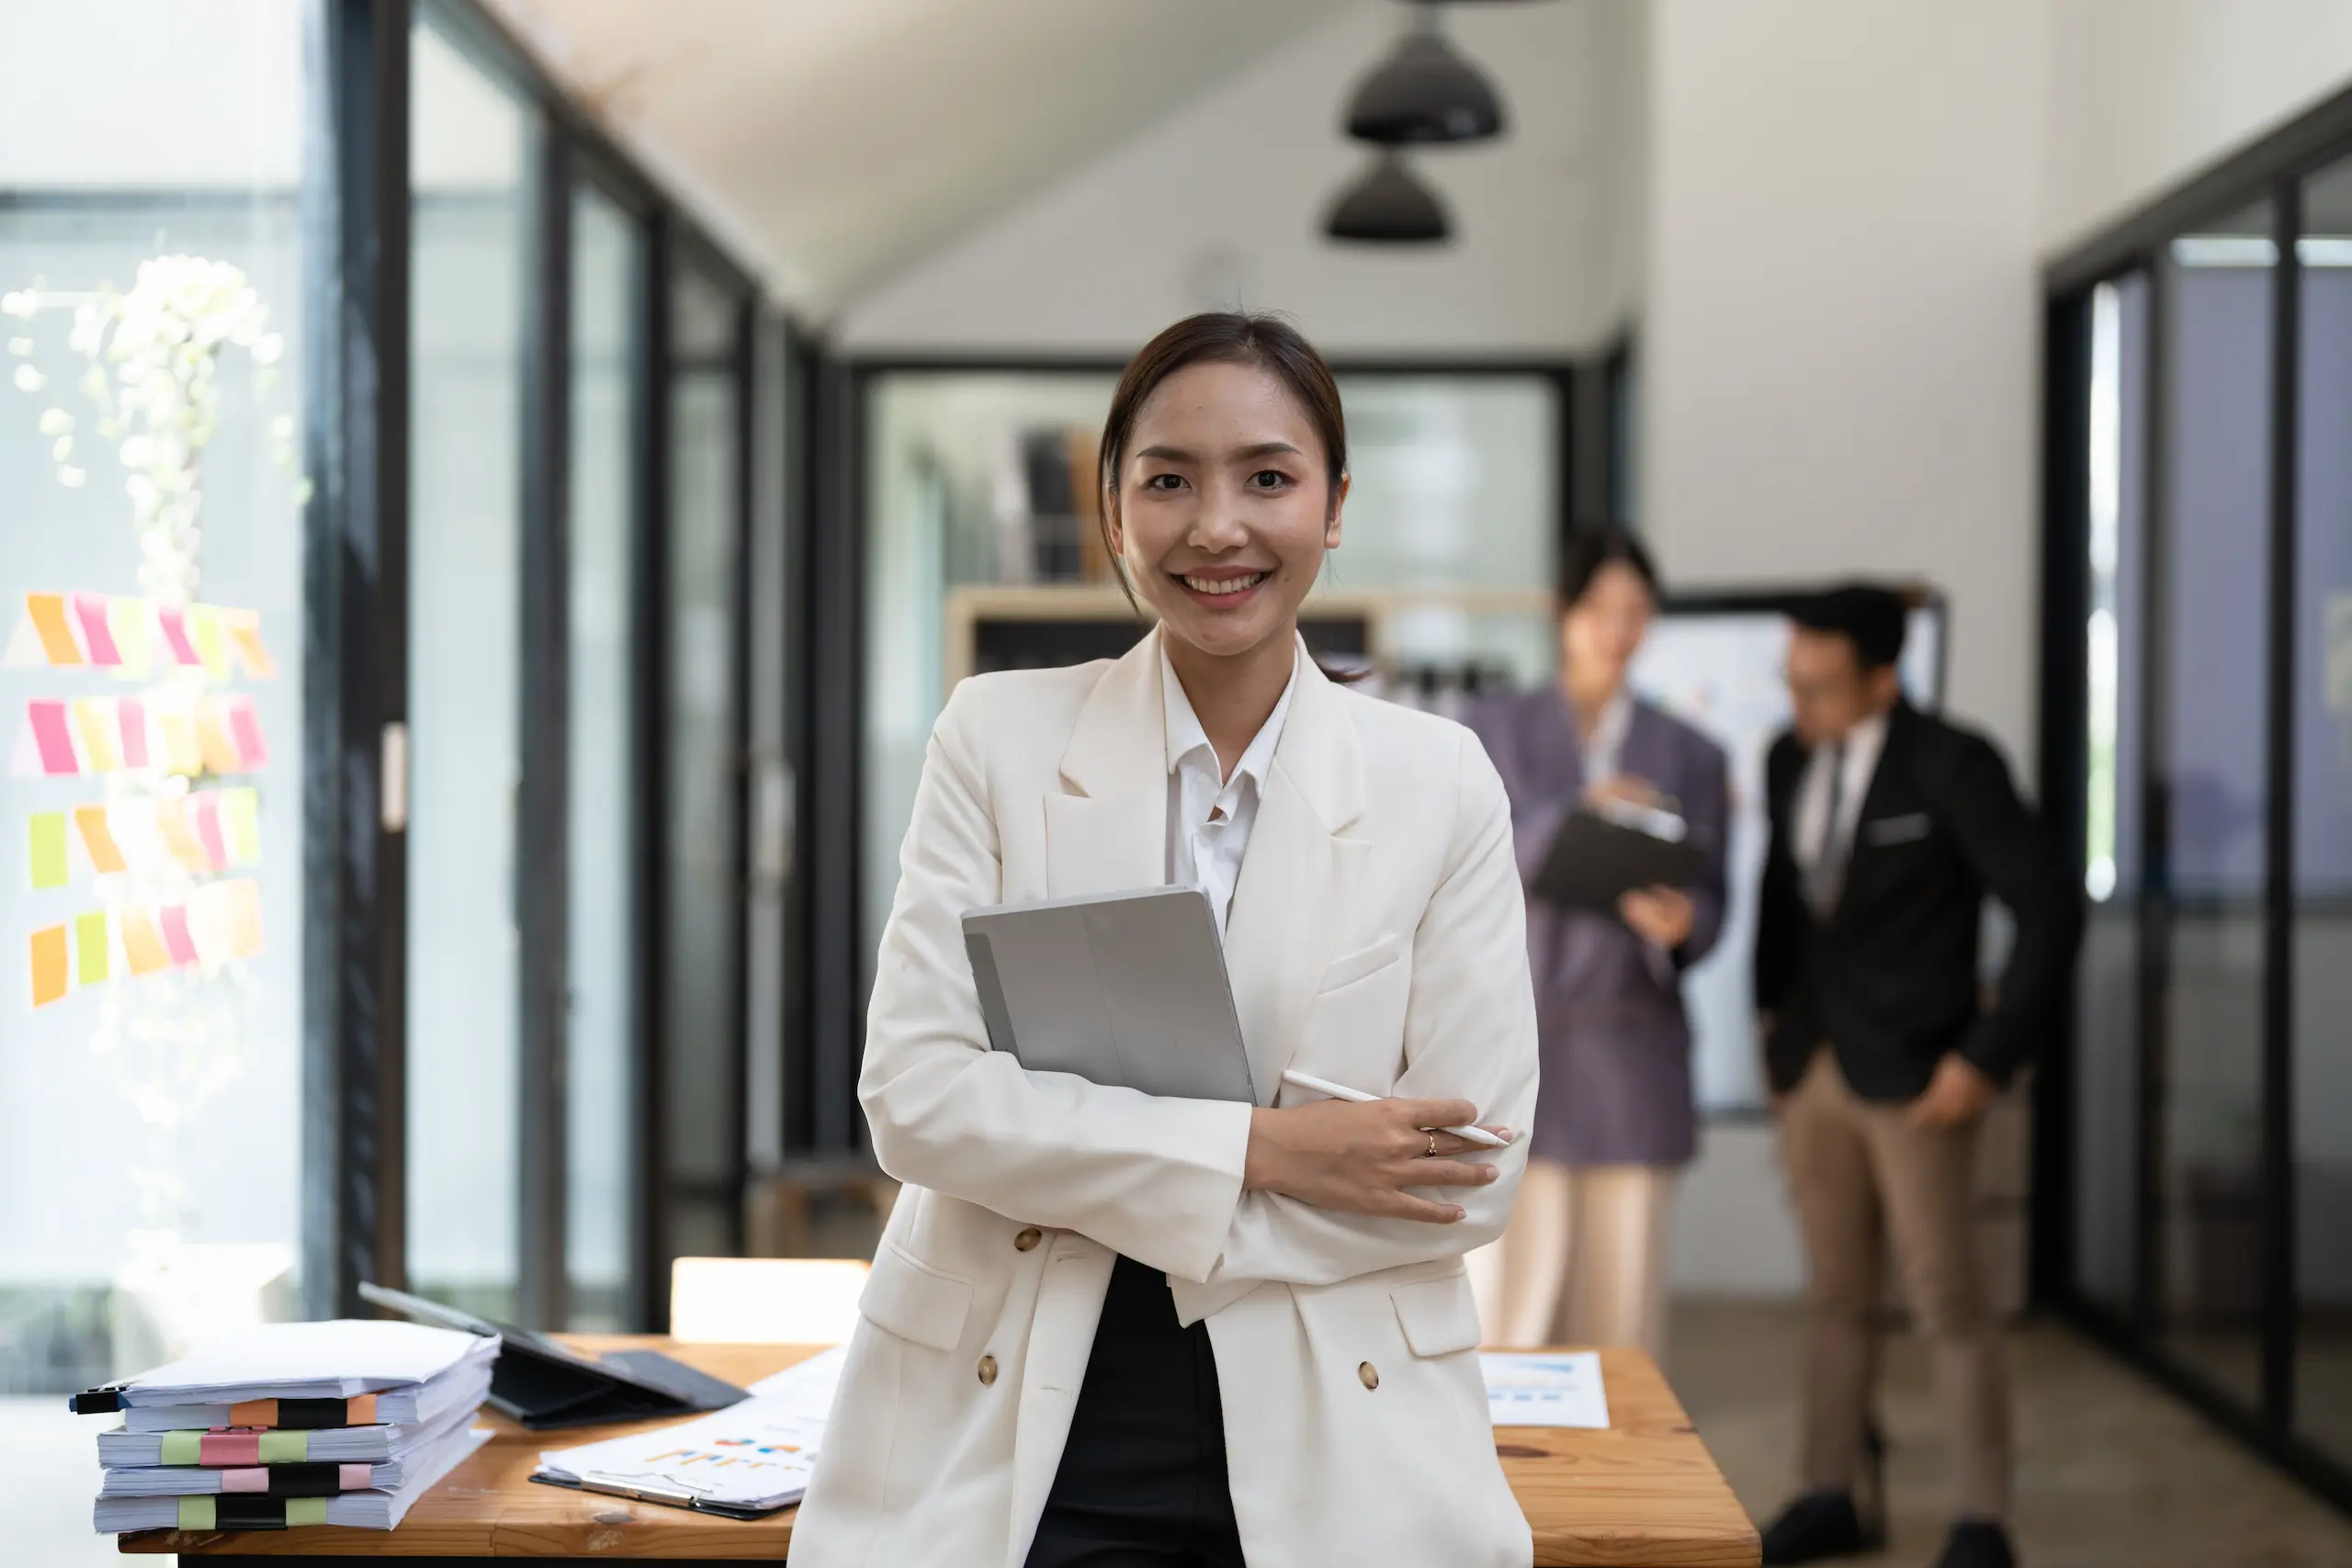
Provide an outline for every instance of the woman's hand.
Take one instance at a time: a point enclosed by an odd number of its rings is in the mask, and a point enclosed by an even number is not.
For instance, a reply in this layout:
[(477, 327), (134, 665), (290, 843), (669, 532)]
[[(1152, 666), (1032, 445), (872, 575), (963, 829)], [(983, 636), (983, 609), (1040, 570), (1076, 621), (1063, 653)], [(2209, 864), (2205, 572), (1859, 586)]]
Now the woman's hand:
[[(1476, 1107), (1461, 1100), (1385, 1100), (1363, 1104), (1327, 1099), (1287, 1109), (1257, 1108), (1252, 1112), (1243, 1185), (1246, 1190), (1276, 1191), (1318, 1207), (1350, 1213), (1450, 1224), (1464, 1217), (1462, 1207), (1415, 1195), (1408, 1188), (1484, 1187), (1498, 1177), (1493, 1165), (1453, 1158), (1476, 1145), (1433, 1127), (1470, 1124)], [(1504, 1128), (1487, 1128), (1508, 1141), (1515, 1135)]]
[(1690, 896), (1668, 886), (1630, 890), (1622, 895), (1617, 907), (1622, 919), (1639, 935), (1669, 953), (1690, 939), (1695, 921), (1695, 906)]
[(1594, 806), (1614, 802), (1644, 807), (1657, 807), (1664, 797), (1653, 784), (1635, 775), (1621, 773), (1589, 783), (1584, 792), (1585, 804)]

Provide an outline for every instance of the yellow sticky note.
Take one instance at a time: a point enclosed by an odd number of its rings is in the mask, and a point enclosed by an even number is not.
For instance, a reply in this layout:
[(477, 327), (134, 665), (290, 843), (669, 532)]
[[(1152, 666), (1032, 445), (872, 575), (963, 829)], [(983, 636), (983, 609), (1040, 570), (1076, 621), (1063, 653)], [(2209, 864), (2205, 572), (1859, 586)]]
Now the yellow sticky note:
[(162, 799), (156, 803), (155, 819), (158, 830), (168, 852), (184, 869), (199, 874), (212, 870), (210, 861), (191, 821), (186, 797)]
[(64, 817), (62, 812), (32, 813), (28, 819), (29, 883), (36, 891), (65, 886), (69, 881), (68, 855)]
[(194, 776), (203, 771), (203, 761), (198, 741), (195, 716), (189, 710), (160, 711), (154, 716), (163, 739), (166, 769), (175, 775)]
[(198, 604), (189, 605), (187, 615), (188, 632), (202, 666), (217, 680), (228, 680), (232, 673), (228, 643), (223, 634), (220, 611), (214, 606)]
[(119, 743), (120, 727), (114, 703), (110, 699), (81, 698), (73, 701), (71, 712), (92, 773), (118, 772), (124, 764)]
[(262, 637), (259, 612), (247, 610), (222, 610), (220, 615), (234, 653), (247, 673), (257, 679), (271, 679), (276, 674), (275, 663)]
[(60, 999), (68, 992), (68, 953), (65, 926), (61, 925), (34, 931), (29, 938), (29, 966), (32, 1005), (38, 1009)]
[(112, 597), (107, 604), (107, 624), (121, 660), (118, 673), (126, 680), (146, 681), (152, 673), (150, 645), (151, 610), (147, 602), (141, 598)]
[(255, 789), (245, 787), (223, 791), (220, 801), (220, 825), (227, 842), (231, 864), (242, 867), (254, 865), (258, 862), (260, 852), (257, 818), (258, 797)]
[(126, 862), (112, 832), (107, 807), (94, 805), (74, 807), (74, 819), (84, 843), (85, 852), (95, 871), (101, 874), (116, 874), (126, 871)]
[(132, 976), (143, 976), (167, 967), (171, 962), (151, 910), (132, 906), (122, 910), (120, 920), (126, 963)]
[(74, 927), (78, 984), (85, 987), (109, 978), (109, 947), (107, 917), (104, 911), (92, 911), (76, 917)]
[(198, 700), (195, 715), (197, 737), (204, 770), (218, 774), (232, 774), (245, 771), (244, 758), (231, 734), (223, 705), (209, 698)]
[(32, 593), (26, 596), (27, 614), (34, 626), (45, 656), (51, 666), (80, 666), (85, 662), (72, 632), (63, 596), (60, 594)]
[(232, 895), (229, 911), (235, 953), (242, 958), (259, 958), (264, 947), (260, 892), (258, 882), (249, 878), (229, 884)]

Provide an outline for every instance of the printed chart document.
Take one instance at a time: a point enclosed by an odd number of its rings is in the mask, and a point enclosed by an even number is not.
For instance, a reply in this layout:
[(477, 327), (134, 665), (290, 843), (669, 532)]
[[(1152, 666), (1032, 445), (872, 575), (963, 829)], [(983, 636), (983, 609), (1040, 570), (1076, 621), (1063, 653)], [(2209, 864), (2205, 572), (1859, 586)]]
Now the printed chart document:
[(1552, 1354), (1481, 1353), (1480, 1359), (1488, 1393), (1491, 1423), (1498, 1427), (1544, 1427), (1605, 1429), (1610, 1426), (1600, 1360), (1595, 1351)]
[(847, 1352), (838, 1346), (752, 1386), (751, 1397), (719, 1412), (641, 1434), (544, 1453), (535, 1481), (743, 1517), (768, 1512), (797, 1503), (807, 1488)]

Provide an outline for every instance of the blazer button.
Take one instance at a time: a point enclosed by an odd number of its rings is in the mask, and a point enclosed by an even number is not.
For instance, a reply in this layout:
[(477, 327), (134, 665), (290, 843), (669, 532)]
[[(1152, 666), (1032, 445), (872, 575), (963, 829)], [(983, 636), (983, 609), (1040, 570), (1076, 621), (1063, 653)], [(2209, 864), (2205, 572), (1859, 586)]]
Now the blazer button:
[(992, 1385), (997, 1379), (998, 1373), (998, 1364), (992, 1355), (983, 1355), (978, 1365), (978, 1377), (980, 1383), (985, 1386)]
[(1025, 1253), (1034, 1249), (1042, 1242), (1043, 1233), (1038, 1227), (1031, 1226), (1021, 1230), (1013, 1240), (1016, 1250)]
[(1360, 1363), (1358, 1370), (1359, 1379), (1367, 1390), (1375, 1390), (1379, 1385), (1380, 1379), (1376, 1369), (1369, 1360)]

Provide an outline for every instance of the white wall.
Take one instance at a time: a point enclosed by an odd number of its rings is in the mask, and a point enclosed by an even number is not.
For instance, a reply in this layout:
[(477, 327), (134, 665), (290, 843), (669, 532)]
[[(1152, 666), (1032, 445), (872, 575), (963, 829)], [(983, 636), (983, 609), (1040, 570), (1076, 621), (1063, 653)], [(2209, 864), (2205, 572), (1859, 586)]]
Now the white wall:
[(2343, 0), (2049, 0), (2052, 15), (2046, 171), (2037, 230), (2046, 250), (2057, 254), (2230, 152), (2342, 88), (2352, 76), (2352, 5)]
[[(1240, 303), (1289, 310), (1325, 349), (1349, 353), (1566, 354), (1606, 339), (1630, 287), (1608, 288), (1611, 276), (1632, 270), (1603, 228), (1618, 174), (1607, 146), (1612, 39), (1630, 33), (1633, 0), (1580, 0), (1579, 5), (1449, 8), (1452, 36), (1499, 82), (1512, 130), (1500, 144), (1425, 154), (1418, 165), (1453, 209), (1458, 238), (1442, 250), (1370, 252), (1330, 244), (1318, 232), (1328, 202), (1366, 161), (1337, 129), (1351, 85), (1392, 47), (1408, 8), (1372, 0), (1282, 49), (1030, 199), (854, 299), (835, 324), (843, 348), (1127, 352), (1172, 320), (1204, 306)], [(1623, 80), (1614, 84), (1619, 118), (1629, 118)]]

